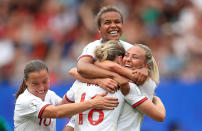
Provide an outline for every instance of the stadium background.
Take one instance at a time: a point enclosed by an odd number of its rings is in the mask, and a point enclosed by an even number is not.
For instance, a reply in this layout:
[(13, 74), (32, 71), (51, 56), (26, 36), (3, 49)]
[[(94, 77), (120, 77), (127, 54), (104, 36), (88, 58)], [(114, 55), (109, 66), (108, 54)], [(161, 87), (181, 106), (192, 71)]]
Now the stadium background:
[[(142, 131), (198, 131), (202, 130), (202, 106), (201, 102), (202, 98), (202, 42), (202, 0), (42, 0), (1, 0), (0, 9), (0, 101), (1, 105), (0, 110), (0, 131), (2, 126), (6, 127), (8, 131), (13, 130), (13, 113), (15, 100), (13, 94), (15, 94), (23, 78), (23, 69), (26, 62), (32, 59), (42, 59), (47, 63), (51, 72), (51, 90), (53, 90), (62, 97), (65, 92), (69, 89), (74, 79), (68, 74), (68, 70), (75, 66), (77, 58), (86, 44), (100, 37), (96, 29), (94, 21), (94, 16), (103, 5), (116, 5), (122, 12), (124, 16), (124, 33), (121, 39), (131, 43), (141, 43), (146, 44), (151, 48), (159, 66), (161, 78), (161, 82), (157, 90), (157, 95), (161, 97), (165, 105), (167, 112), (166, 120), (162, 123), (155, 122), (147, 117), (145, 119), (142, 126)], [(57, 131), (61, 130), (65, 126), (66, 119), (57, 120)]]

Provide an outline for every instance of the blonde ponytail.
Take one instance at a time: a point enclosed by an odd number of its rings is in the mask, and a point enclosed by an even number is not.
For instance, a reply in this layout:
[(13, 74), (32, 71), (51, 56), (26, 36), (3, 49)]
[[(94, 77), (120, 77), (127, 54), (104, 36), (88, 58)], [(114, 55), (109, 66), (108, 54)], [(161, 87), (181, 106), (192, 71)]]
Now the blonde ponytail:
[(160, 79), (159, 73), (158, 66), (156, 62), (156, 61), (152, 55), (152, 66), (150, 70), (150, 74), (149, 74), (152, 80), (154, 80), (158, 85), (160, 81), (159, 79)]

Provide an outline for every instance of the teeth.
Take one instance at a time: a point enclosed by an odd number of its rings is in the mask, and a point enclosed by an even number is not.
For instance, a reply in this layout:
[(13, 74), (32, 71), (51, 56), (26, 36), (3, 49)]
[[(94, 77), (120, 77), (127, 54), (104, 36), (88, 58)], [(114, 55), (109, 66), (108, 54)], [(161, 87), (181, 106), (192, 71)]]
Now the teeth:
[(125, 65), (125, 67), (130, 68), (131, 68), (133, 67), (129, 65)]
[(46, 91), (36, 91), (40, 94), (42, 94)]
[(111, 31), (110, 34), (117, 34), (119, 32), (117, 31)]

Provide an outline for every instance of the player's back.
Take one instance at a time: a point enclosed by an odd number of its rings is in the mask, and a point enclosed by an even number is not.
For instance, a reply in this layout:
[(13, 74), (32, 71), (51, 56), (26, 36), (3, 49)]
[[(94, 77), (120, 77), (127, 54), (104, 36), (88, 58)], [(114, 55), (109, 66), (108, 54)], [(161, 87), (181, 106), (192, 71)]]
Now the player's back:
[[(117, 92), (113, 94), (109, 93), (108, 92), (107, 97), (114, 97), (118, 98), (119, 104), (114, 110), (110, 110), (92, 109), (88, 110), (77, 115), (76, 114), (75, 130), (84, 131), (84, 130), (93, 131), (115, 131), (117, 128), (117, 123), (119, 116), (120, 112), (121, 112), (124, 101), (123, 95), (122, 95), (120, 91), (117, 91)], [(94, 95), (100, 94), (106, 92), (105, 90), (96, 85), (89, 84), (85, 83), (78, 82), (78, 84), (76, 84), (76, 89), (74, 86), (75, 98), (75, 102), (79, 102), (89, 100), (96, 96)]]

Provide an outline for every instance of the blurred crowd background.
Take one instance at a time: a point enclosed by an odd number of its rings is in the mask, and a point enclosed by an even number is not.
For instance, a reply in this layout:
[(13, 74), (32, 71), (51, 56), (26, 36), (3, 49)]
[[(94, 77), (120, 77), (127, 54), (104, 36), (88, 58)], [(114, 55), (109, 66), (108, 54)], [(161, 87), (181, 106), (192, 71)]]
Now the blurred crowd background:
[(96, 28), (94, 17), (102, 6), (107, 5), (115, 5), (122, 11), (124, 18), (124, 33), (121, 39), (131, 43), (140, 43), (147, 44), (152, 50), (160, 69), (161, 77), (164, 78), (173, 79), (174, 77), (187, 82), (192, 82), (202, 78), (202, 14), (202, 0), (1, 0), (0, 9), (0, 82), (15, 82), (22, 79), (22, 73), (25, 62), (31, 59), (42, 59), (47, 63), (52, 73), (51, 74), (52, 82), (57, 83), (61, 81), (67, 81), (73, 78), (68, 75), (68, 70), (75, 66), (79, 55), (86, 44), (100, 38)]
[[(32, 59), (39, 59), (43, 60), (48, 64), (51, 74), (51, 83), (58, 86), (62, 82), (70, 83), (74, 79), (67, 73), (71, 68), (76, 66), (77, 60), (84, 46), (93, 41), (100, 38), (94, 19), (96, 14), (102, 6), (109, 5), (115, 5), (120, 9), (124, 17), (124, 33), (121, 39), (131, 43), (142, 43), (148, 45), (152, 50), (159, 67), (161, 79), (167, 80), (160, 83), (160, 87), (157, 91), (158, 95), (162, 98), (165, 104), (167, 111), (166, 125), (156, 125), (160, 130), (165, 129), (177, 131), (181, 125), (185, 126), (189, 124), (198, 130), (201, 123), (196, 124), (198, 120), (201, 121), (202, 107), (198, 103), (201, 98), (200, 92), (202, 88), (198, 88), (201, 84), (195, 84), (202, 81), (202, 0), (0, 0), (0, 91), (2, 99), (0, 104), (7, 107), (0, 110), (1, 119), (5, 119), (11, 128), (13, 128), (13, 122), (14, 98), (12, 95), (16, 92), (17, 88), (8, 88), (7, 84), (12, 84), (20, 83), (23, 78), (23, 70), (26, 62)], [(67, 89), (58, 87), (54, 89), (61, 97)], [(154, 127), (155, 123), (146, 118), (146, 127)], [(59, 126), (61, 130), (64, 126), (64, 123)], [(146, 131), (152, 131), (146, 128), (142, 128)], [(187, 121), (180, 125), (179, 122)], [(170, 79), (172, 82), (165, 82)], [(188, 128), (187, 131), (193, 131)], [(3, 125), (1, 121), (0, 125)]]

